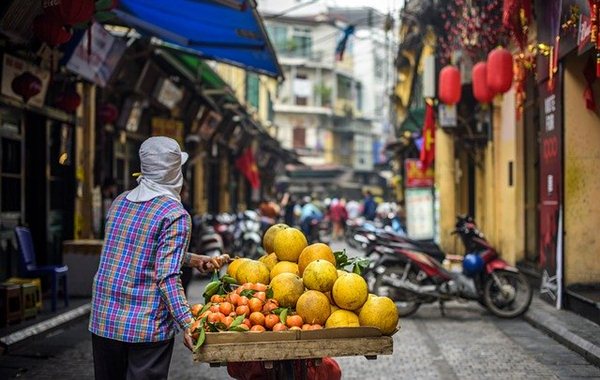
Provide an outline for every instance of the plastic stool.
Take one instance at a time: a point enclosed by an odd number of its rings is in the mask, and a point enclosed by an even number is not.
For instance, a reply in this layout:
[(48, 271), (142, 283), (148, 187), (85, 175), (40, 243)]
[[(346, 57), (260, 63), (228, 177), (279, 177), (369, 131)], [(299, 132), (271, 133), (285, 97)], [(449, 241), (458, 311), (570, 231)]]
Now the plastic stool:
[(2, 284), (0, 287), (0, 294), (2, 302), (2, 311), (0, 314), (2, 325), (6, 326), (11, 323), (15, 322), (19, 322), (22, 320), (23, 310), (23, 306), (21, 300), (21, 286), (12, 284)]
[(41, 312), (43, 308), (42, 292), (41, 279), (39, 278), (29, 278), (11, 277), (4, 283), (13, 284), (17, 284), (21, 285), (26, 284), (33, 284), (36, 288), (36, 295), (35, 300), (36, 308)]
[(31, 283), (26, 283), (21, 285), (23, 312), (23, 319), (33, 318), (37, 316), (37, 309), (36, 305), (37, 291), (36, 286)]

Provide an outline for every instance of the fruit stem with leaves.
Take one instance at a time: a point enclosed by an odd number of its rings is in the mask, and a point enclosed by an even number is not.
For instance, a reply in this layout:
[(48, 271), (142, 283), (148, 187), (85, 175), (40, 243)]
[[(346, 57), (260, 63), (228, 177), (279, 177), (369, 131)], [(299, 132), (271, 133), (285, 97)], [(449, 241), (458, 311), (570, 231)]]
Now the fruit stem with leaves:
[(364, 270), (369, 266), (370, 260), (366, 258), (362, 258), (356, 257), (349, 258), (347, 254), (345, 248), (341, 251), (334, 252), (334, 256), (336, 261), (336, 268), (344, 270), (348, 266), (352, 266), (352, 272), (361, 275)]

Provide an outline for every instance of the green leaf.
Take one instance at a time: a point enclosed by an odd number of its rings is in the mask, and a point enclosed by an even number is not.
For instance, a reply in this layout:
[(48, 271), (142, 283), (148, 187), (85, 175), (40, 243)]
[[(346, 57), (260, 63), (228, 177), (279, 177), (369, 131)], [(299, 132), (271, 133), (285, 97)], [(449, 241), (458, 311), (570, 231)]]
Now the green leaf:
[(280, 321), (285, 325), (287, 317), (288, 311), (290, 309), (286, 308), (281, 312), (280, 317)]
[(207, 325), (211, 331), (212, 332), (219, 332), (219, 330), (216, 322), (208, 322)]
[(231, 327), (230, 326), (229, 331), (241, 332), (245, 332), (249, 330), (246, 328), (244, 328), (238, 325), (239, 326)]
[(206, 336), (204, 328), (204, 325), (206, 321), (207, 317), (201, 318), (199, 338), (198, 339), (195, 346), (194, 345), (193, 351), (196, 352), (199, 348), (204, 343)]
[(97, 0), (95, 3), (95, 9), (96, 11), (101, 10), (105, 10), (109, 9), (112, 5), (112, 0)]
[(231, 324), (229, 330), (238, 326), (242, 323), (245, 318), (245, 316), (243, 315), (239, 315), (241, 316), (236, 317), (232, 323)]
[(221, 280), (228, 284), (237, 284), (237, 283), (236, 279), (228, 275), (224, 275)]
[[(205, 312), (212, 306), (212, 302), (207, 302), (209, 303), (206, 303), (199, 313), (198, 315), (202, 315)], [(204, 320), (206, 318), (205, 316)]]
[(113, 12), (109, 11), (99, 11), (94, 14), (94, 20), (100, 23), (102, 23), (106, 22), (115, 18), (116, 16)]
[(219, 279), (219, 272), (216, 270), (214, 270), (211, 278), (211, 282), (217, 281), (221, 281)]
[(336, 267), (339, 269), (343, 269), (348, 263), (348, 259), (345, 248), (341, 251), (338, 251), (334, 252), (334, 256), (336, 261)]
[(266, 292), (266, 296), (268, 300), (269, 299), (273, 298), (273, 289), (269, 287)]
[(223, 331), (227, 330), (227, 326), (223, 323), (221, 322), (217, 322), (216, 321), (215, 326), (219, 331)]
[(240, 294), (240, 296), (244, 296), (250, 298), (257, 292), (254, 290), (248, 289), (244, 289)]

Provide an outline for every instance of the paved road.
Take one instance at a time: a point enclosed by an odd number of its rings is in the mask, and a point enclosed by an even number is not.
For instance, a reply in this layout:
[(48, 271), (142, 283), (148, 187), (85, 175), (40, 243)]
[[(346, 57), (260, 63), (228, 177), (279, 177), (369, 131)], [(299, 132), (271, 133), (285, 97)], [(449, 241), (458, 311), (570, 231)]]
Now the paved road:
[[(436, 306), (423, 307), (416, 315), (401, 321), (401, 329), (394, 337), (394, 354), (369, 362), (364, 357), (338, 358), (344, 379), (494, 379), (500, 378), (515, 379), (563, 379), (600, 378), (600, 369), (591, 365), (580, 356), (559, 344), (522, 320), (500, 320), (489, 314), (475, 303), (447, 303), (447, 315), (443, 318)], [(57, 331), (53, 336), (30, 344), (10, 354), (0, 357), (0, 379), (18, 376), (23, 379), (93, 379), (91, 344), (86, 322), (82, 321), (65, 330)], [(211, 368), (207, 365), (194, 363), (189, 352), (178, 337), (172, 361), (170, 379), (228, 379), (227, 372), (222, 368)], [(190, 301), (199, 302), (203, 286), (199, 282), (193, 282), (190, 289)]]

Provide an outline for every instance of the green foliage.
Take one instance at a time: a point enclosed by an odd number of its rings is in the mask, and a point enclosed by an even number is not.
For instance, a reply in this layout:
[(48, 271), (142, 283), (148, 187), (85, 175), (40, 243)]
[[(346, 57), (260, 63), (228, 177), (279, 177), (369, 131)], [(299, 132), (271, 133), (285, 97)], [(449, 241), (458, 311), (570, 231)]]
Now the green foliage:
[(346, 270), (346, 267), (351, 266), (351, 272), (361, 275), (365, 268), (369, 267), (370, 260), (366, 258), (352, 257), (354, 258), (348, 258), (347, 254), (345, 249), (343, 250), (334, 252), (334, 256), (336, 260), (336, 267), (342, 270)]

